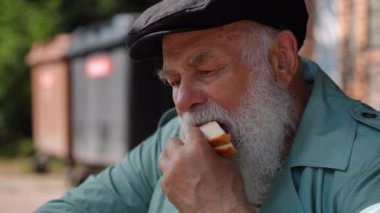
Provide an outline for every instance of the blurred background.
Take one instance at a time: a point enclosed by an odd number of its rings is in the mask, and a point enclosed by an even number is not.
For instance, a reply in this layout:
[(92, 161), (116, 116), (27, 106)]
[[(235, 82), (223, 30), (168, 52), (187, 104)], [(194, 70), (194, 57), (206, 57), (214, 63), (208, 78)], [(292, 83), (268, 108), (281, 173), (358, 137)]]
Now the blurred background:
[[(72, 0), (1, 0), (0, 5), (0, 212), (30, 212), (46, 201), (60, 196), (68, 188), (81, 182), (87, 175), (116, 162), (129, 150), (154, 130), (160, 115), (172, 106), (169, 89), (163, 86), (156, 78), (153, 71), (157, 64), (153, 61), (138, 63), (130, 61), (123, 40), (137, 14), (158, 0)], [(306, 41), (300, 52), (302, 56), (316, 60), (321, 66), (347, 94), (380, 109), (380, 1), (374, 0), (306, 0), (310, 16)]]

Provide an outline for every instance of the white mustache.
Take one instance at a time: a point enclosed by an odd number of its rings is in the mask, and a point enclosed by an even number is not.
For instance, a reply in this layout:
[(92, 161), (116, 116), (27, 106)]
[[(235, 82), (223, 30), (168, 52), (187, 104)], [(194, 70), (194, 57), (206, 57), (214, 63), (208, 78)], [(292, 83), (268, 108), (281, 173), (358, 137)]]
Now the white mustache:
[(231, 128), (231, 123), (233, 119), (233, 113), (229, 112), (219, 105), (213, 102), (209, 102), (209, 103), (202, 105), (197, 106), (189, 112), (185, 112), (182, 117), (182, 120), (193, 125), (198, 126), (204, 123), (211, 121), (216, 121), (220, 123), (221, 123), (228, 128)]

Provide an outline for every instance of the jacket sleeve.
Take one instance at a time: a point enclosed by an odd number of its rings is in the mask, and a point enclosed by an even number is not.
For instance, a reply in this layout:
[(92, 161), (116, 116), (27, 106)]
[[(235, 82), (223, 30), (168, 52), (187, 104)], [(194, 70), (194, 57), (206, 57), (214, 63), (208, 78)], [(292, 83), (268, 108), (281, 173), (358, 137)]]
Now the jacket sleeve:
[(161, 151), (167, 140), (177, 134), (179, 129), (177, 119), (171, 119), (164, 115), (163, 119), (167, 124), (159, 129), (151, 136), (125, 156), (121, 162), (114, 166), (109, 167), (97, 175), (91, 176), (77, 188), (70, 189), (61, 199), (53, 200), (39, 208), (36, 212), (107, 212), (147, 212), (153, 191), (156, 184), (162, 174), (158, 167), (158, 158)]

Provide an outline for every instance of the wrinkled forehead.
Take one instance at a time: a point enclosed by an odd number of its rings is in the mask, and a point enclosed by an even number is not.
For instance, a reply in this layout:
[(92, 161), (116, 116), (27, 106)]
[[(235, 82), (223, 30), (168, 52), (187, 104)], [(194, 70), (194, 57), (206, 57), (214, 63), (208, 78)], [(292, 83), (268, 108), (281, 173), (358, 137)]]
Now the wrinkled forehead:
[(250, 21), (240, 21), (218, 27), (201, 30), (184, 32), (168, 34), (163, 37), (162, 42), (162, 46), (163, 56), (170, 54), (174, 54), (179, 53), (187, 48), (202, 47), (212, 46), (218, 44), (220, 45), (222, 41), (222, 43), (228, 45), (239, 45), (244, 36), (248, 36), (249, 29), (253, 27), (253, 23)]

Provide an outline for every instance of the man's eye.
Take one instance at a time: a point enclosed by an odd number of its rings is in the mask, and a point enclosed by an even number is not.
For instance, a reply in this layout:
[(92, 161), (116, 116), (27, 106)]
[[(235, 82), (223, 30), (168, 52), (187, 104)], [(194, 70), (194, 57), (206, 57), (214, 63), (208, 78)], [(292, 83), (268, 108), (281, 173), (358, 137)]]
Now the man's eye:
[(170, 86), (172, 87), (176, 87), (180, 85), (181, 81), (179, 80), (175, 80), (177, 81), (167, 81)]
[(217, 76), (220, 72), (223, 69), (221, 68), (214, 68), (210, 69), (198, 70), (198, 75), (201, 77), (205, 77), (205, 78)]
[(201, 70), (199, 71), (200, 75), (205, 76), (209, 75), (213, 73), (213, 70)]

